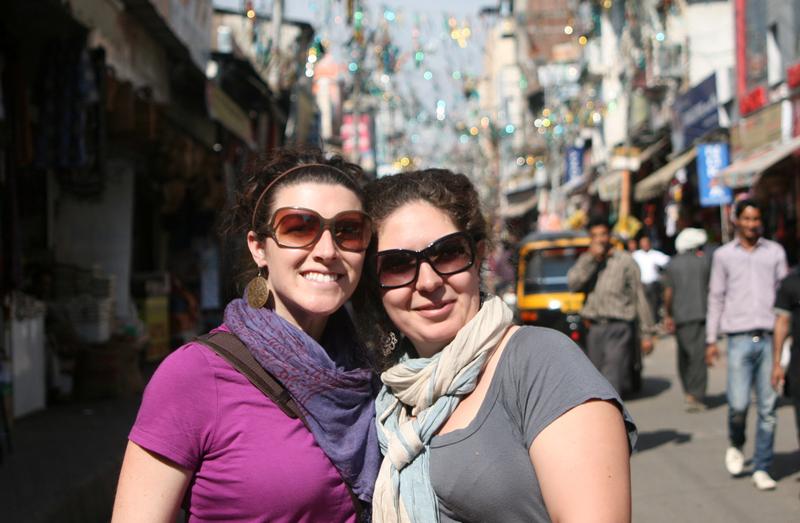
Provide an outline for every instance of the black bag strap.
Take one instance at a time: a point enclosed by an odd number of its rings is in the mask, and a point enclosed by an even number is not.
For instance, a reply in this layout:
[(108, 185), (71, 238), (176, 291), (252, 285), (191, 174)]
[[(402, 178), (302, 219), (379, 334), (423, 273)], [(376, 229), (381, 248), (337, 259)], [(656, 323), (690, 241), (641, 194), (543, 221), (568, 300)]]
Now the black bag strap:
[[(247, 378), (257, 388), (269, 398), (288, 416), (293, 419), (300, 419), (310, 431), (310, 427), (303, 413), (296, 402), (282, 384), (270, 374), (257, 362), (243, 342), (233, 334), (226, 332), (215, 332), (196, 337), (196, 341), (208, 347), (227, 361)], [(345, 481), (344, 483), (352, 499), (356, 512), (358, 521), (368, 521), (364, 506), (352, 490), (349, 484)]]
[(203, 335), (196, 338), (198, 342), (209, 347), (213, 350), (240, 372), (257, 388), (273, 401), (288, 417), (295, 419), (299, 419), (308, 427), (306, 420), (301, 410), (284, 386), (263, 368), (255, 359), (242, 341), (233, 334), (225, 332), (217, 332)]

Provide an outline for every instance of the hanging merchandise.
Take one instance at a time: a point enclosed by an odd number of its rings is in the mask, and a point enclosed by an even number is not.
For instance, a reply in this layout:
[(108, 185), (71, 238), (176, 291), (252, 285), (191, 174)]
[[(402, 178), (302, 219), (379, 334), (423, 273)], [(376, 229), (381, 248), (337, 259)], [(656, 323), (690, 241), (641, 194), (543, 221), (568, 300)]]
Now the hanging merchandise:
[[(375, 113), (376, 148), (381, 149), (378, 161), (387, 171), (407, 157), (406, 169), (411, 165), (440, 163), (457, 158), (459, 163), (454, 168), (465, 170), (490, 170), (482, 167), (488, 162), (478, 145), (483, 131), (477, 93), (477, 79), (481, 76), (482, 50), (476, 43), (488, 29), (490, 21), (480, 18), (486, 27), (477, 27), (471, 18), (442, 12), (431, 5), (426, 12), (407, 9), (402, 3), (376, 5), (355, 0), (336, 2), (328, 0), (315, 13), (320, 39), (331, 43), (328, 53), (348, 71), (344, 76), (346, 103), (358, 105), (359, 109)], [(306, 76), (313, 77), (313, 66), (306, 64)]]
[[(0, 121), (5, 121), (5, 107), (3, 89), (3, 82), (0, 82)], [(0, 78), (3, 78), (5, 66), (5, 59), (4, 55), (0, 54)]]
[(680, 210), (680, 204), (674, 202), (668, 204), (665, 208), (665, 232), (667, 237), (674, 237), (677, 233), (677, 228)]
[(616, 223), (613, 229), (613, 233), (624, 239), (634, 238), (642, 227), (642, 223), (636, 218), (629, 215), (616, 221)]
[(102, 50), (88, 51), (83, 38), (67, 40), (52, 40), (45, 47), (41, 68), (35, 90), (35, 102), (39, 110), (39, 116), (35, 132), (35, 154), (34, 165), (41, 169), (52, 169), (56, 171), (62, 184), (66, 189), (79, 194), (94, 195), (103, 189), (105, 140), (105, 108), (101, 101), (101, 89), (104, 85), (101, 79), (105, 74), (104, 54)]

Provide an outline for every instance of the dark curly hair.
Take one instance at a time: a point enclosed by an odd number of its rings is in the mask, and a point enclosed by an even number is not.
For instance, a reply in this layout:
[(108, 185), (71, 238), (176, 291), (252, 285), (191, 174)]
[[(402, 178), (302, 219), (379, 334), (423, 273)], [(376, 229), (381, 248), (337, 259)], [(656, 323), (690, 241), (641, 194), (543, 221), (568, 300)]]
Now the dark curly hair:
[[(362, 169), (357, 165), (347, 162), (338, 156), (327, 158), (320, 149), (312, 147), (287, 147), (274, 150), (253, 160), (243, 171), (238, 181), (235, 195), (232, 203), (222, 218), (220, 232), (224, 238), (243, 239), (249, 231), (255, 228), (260, 237), (265, 237), (264, 228), (274, 212), (275, 196), (279, 189), (292, 185), (309, 182), (341, 185), (352, 191), (363, 203), (365, 199), (363, 188), (366, 180)], [(237, 256), (241, 283), (245, 282), (254, 276), (257, 269), (253, 267), (246, 244), (238, 241), (234, 242), (235, 249), (243, 251)]]
[[(446, 213), (460, 231), (468, 233), (476, 244), (483, 241), (485, 253), (491, 251), (491, 241), (489, 224), (482, 212), (479, 197), (475, 187), (467, 176), (444, 169), (426, 169), (401, 173), (384, 177), (369, 183), (366, 187), (366, 212), (372, 217), (376, 235), (384, 220), (401, 207), (412, 202), (426, 202)], [(390, 355), (383, 354), (382, 348), (387, 337), (393, 332), (400, 338), (383, 307), (377, 283), (374, 259), (377, 242), (374, 238), (369, 249), (361, 286), (353, 298), (359, 332), (380, 369), (384, 370), (394, 364), (404, 351), (414, 351), (409, 342), (403, 342), (403, 346), (395, 350)]]

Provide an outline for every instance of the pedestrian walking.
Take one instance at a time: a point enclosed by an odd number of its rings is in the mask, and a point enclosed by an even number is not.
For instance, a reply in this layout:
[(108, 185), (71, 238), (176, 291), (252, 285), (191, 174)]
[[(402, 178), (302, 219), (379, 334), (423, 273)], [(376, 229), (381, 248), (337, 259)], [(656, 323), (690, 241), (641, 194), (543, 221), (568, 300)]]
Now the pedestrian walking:
[(589, 223), (590, 245), (587, 251), (580, 256), (568, 273), (568, 288), (574, 292), (584, 292), (586, 296), (581, 315), (589, 324), (587, 339), (587, 353), (592, 362), (621, 394), (631, 386), (630, 380), (633, 351), (638, 349), (635, 345), (637, 324), (641, 335), (641, 351), (647, 355), (653, 348), (652, 335), (654, 330), (651, 312), (646, 300), (638, 266), (629, 253), (612, 247), (610, 240), (610, 225), (605, 217), (593, 217)]
[[(772, 383), (774, 389), (779, 392), (784, 383), (784, 378), (788, 377), (789, 387), (789, 393), (794, 405), (798, 441), (800, 445), (800, 268), (795, 268), (781, 283), (777, 292), (774, 311), (776, 315), (774, 327)], [(789, 365), (785, 372), (781, 364), (781, 355), (785, 341), (790, 333), (792, 338)]]
[(644, 287), (646, 297), (652, 313), (654, 323), (658, 324), (660, 320), (661, 291), (661, 271), (670, 262), (670, 257), (661, 251), (652, 248), (651, 240), (648, 234), (645, 232), (640, 235), (638, 242), (639, 248), (632, 253), (632, 255), (638, 266), (641, 274), (641, 280)]
[(779, 244), (761, 237), (762, 213), (756, 201), (746, 198), (735, 205), (736, 238), (714, 252), (709, 286), (706, 343), (706, 361), (710, 366), (719, 358), (718, 335), (725, 335), (727, 342), (727, 386), (729, 446), (725, 455), (725, 465), (731, 475), (741, 475), (744, 465), (743, 446), (745, 442), (746, 418), (751, 396), (751, 387), (755, 389), (758, 419), (756, 433), (752, 480), (759, 490), (775, 489), (776, 484), (768, 471), (772, 462), (775, 424), (775, 410), (777, 395), (771, 384), (772, 362), (772, 331), (775, 320), (773, 309), (778, 284), (787, 274), (786, 254)]
[(685, 397), (687, 411), (694, 412), (703, 410), (707, 383), (707, 369), (705, 361), (705, 326), (707, 307), (707, 297), (711, 263), (709, 258), (702, 249), (708, 239), (704, 229), (686, 228), (678, 234), (675, 242), (677, 253), (665, 267), (662, 280), (664, 288), (664, 324), (668, 332), (674, 332), (677, 343), (678, 370)]

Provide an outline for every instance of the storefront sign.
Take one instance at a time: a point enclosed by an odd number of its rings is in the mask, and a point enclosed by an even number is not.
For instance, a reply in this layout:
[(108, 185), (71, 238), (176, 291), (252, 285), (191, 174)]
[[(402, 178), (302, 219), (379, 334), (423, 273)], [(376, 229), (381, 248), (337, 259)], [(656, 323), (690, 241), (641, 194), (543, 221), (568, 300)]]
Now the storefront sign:
[(566, 160), (565, 183), (568, 183), (579, 178), (583, 175), (583, 165), (584, 149), (581, 147), (569, 147), (566, 152)]
[(745, 94), (740, 100), (740, 112), (742, 116), (749, 114), (767, 104), (767, 94), (764, 86), (759, 86)]
[(800, 62), (787, 68), (787, 84), (790, 89), (800, 87)]
[(375, 169), (375, 154), (373, 146), (373, 122), (369, 114), (361, 113), (357, 118), (352, 114), (344, 114), (340, 132), (342, 139), (344, 156), (349, 160), (359, 164), (366, 170), (371, 171)]
[(767, 65), (767, 39), (763, 36), (767, 33), (769, 22), (767, 2), (750, 0), (735, 0), (733, 4), (735, 25), (737, 94), (741, 114), (744, 115), (766, 104), (766, 90), (757, 89), (766, 85), (768, 76)]
[(209, 81), (206, 83), (206, 99), (208, 111), (211, 118), (221, 123), (224, 127), (237, 136), (246, 144), (252, 148), (255, 146), (253, 131), (253, 127), (248, 115), (238, 104), (219, 87), (215, 84)]
[(733, 158), (737, 159), (769, 144), (780, 142), (782, 137), (782, 112), (780, 103), (775, 103), (741, 120), (731, 128), (731, 154)]
[(359, 115), (357, 127), (354, 123), (354, 114), (344, 114), (340, 133), (343, 141), (343, 150), (345, 154), (349, 156), (354, 154), (357, 146), (359, 153), (366, 153), (370, 151), (372, 146), (371, 142), (370, 119), (368, 114), (363, 113)]
[(707, 133), (719, 127), (716, 73), (707, 78), (683, 94), (677, 97), (674, 104), (674, 119), (673, 150), (683, 150)]
[(710, 143), (697, 145), (697, 164), (698, 184), (700, 203), (702, 207), (710, 207), (728, 204), (732, 201), (731, 190), (724, 185), (718, 175), (729, 163), (729, 156), (728, 145), (724, 143)]

